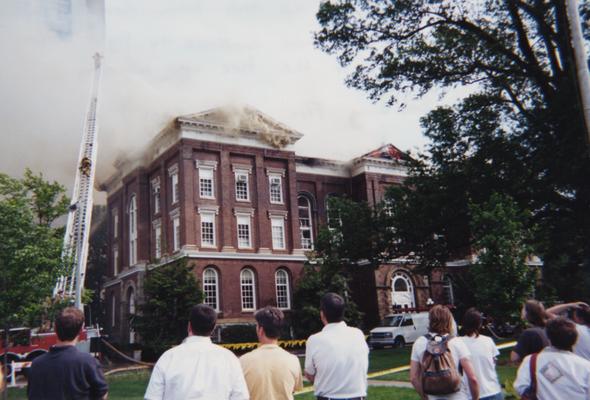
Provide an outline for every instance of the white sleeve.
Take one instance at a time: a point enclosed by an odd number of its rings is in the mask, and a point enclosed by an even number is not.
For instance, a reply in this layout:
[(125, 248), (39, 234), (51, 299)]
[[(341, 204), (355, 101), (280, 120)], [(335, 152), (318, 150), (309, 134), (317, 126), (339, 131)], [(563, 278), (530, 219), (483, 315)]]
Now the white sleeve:
[(457, 355), (458, 360), (455, 361), (459, 361), (465, 358), (470, 358), (471, 356), (469, 349), (460, 337), (457, 337), (452, 340), (452, 344)]
[(234, 377), (231, 381), (232, 385), (229, 400), (249, 400), (249, 393), (240, 362), (235, 355), (231, 354), (230, 357), (230, 374)]
[(518, 369), (516, 378), (514, 382), (513, 386), (519, 395), (522, 395), (526, 389), (530, 386), (531, 382), (530, 371), (530, 363), (531, 355), (525, 357)]
[(164, 398), (165, 388), (165, 376), (164, 372), (165, 368), (161, 365), (165, 362), (165, 353), (158, 361), (152, 371), (149, 383), (144, 396), (144, 400), (161, 400)]
[(489, 337), (490, 344), (492, 348), (492, 353), (494, 358), (497, 358), (500, 354), (500, 352), (495, 342), (490, 338)]
[(423, 355), (427, 345), (426, 338), (422, 337), (419, 337), (414, 343), (412, 347), (411, 356), (411, 361), (420, 362), (421, 362), (422, 358)]
[(314, 376), (316, 374), (316, 370), (313, 358), (314, 350), (313, 340), (313, 336), (310, 336), (307, 341), (306, 345), (305, 358), (304, 371), (306, 374)]

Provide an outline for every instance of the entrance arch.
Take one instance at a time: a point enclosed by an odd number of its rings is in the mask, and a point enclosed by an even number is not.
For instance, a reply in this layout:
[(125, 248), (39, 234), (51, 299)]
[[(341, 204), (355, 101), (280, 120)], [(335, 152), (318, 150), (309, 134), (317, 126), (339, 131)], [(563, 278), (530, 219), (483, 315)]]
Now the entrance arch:
[(400, 272), (398, 272), (393, 275), (391, 280), (392, 296), (392, 304), (393, 308), (415, 308), (415, 304), (414, 287), (413, 283), (407, 274)]

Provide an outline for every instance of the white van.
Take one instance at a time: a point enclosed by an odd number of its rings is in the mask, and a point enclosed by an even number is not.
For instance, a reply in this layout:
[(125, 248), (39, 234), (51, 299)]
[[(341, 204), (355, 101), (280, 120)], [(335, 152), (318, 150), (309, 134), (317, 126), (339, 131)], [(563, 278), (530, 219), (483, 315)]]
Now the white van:
[(371, 347), (377, 349), (386, 346), (390, 346), (399, 347), (403, 346), (407, 343), (413, 343), (419, 337), (427, 334), (429, 325), (428, 312), (422, 312), (418, 313), (405, 313), (388, 315), (383, 321), (380, 327), (375, 328), (370, 331), (369, 343)]

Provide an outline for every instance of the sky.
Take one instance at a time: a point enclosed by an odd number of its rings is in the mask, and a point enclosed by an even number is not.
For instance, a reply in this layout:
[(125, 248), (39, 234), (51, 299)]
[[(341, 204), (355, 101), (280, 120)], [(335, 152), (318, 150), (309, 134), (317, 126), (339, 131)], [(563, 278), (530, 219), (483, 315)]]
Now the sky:
[(453, 102), (451, 95), (441, 100), (435, 93), (417, 101), (410, 94), (403, 99), (407, 106), (403, 111), (367, 99), (366, 93), (346, 87), (344, 83), (347, 71), (338, 64), (335, 57), (323, 53), (313, 45), (313, 32), (319, 28), (314, 16), (320, 3), (316, 0), (166, 0), (4, 0), (0, 17), (0, 50), (4, 56), (0, 68), (0, 171), (18, 177), (27, 166), (71, 188), (73, 182), (84, 118), (89, 99), (93, 65), (92, 56), (98, 49), (105, 56), (99, 99), (99, 139), (97, 177), (103, 179), (113, 172), (113, 160), (140, 148), (174, 117), (220, 106), (247, 104), (305, 135), (294, 147), (299, 155), (347, 160), (390, 142), (402, 150), (419, 150), (426, 142), (421, 133), (418, 119), (438, 104)]

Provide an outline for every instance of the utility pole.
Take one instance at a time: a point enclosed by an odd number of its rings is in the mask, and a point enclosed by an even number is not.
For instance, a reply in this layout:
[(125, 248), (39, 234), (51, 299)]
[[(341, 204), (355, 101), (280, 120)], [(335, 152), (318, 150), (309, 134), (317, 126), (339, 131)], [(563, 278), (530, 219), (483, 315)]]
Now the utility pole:
[(567, 12), (572, 40), (572, 48), (573, 48), (578, 85), (578, 89), (580, 93), (586, 130), (590, 147), (590, 73), (588, 69), (586, 50), (580, 22), (578, 0), (566, 0)]

